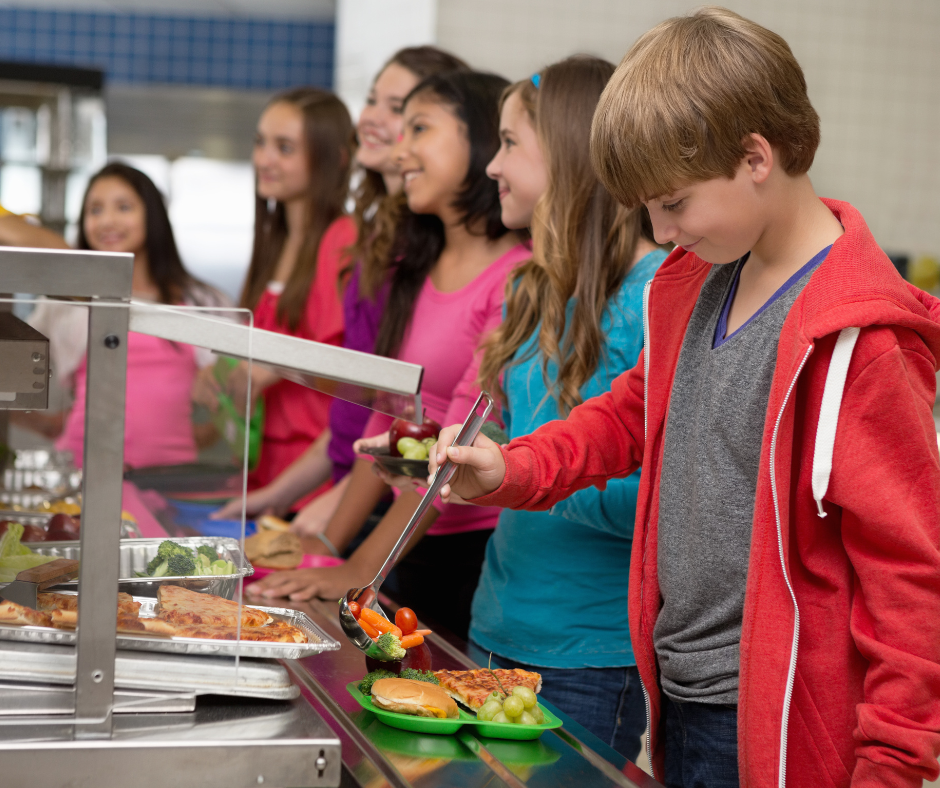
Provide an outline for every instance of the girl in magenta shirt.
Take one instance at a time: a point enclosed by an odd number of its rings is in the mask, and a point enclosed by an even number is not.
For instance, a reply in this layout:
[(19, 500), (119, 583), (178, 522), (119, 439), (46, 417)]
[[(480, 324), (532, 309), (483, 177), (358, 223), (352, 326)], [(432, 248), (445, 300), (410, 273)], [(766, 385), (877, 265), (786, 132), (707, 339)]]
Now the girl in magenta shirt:
[[(276, 96), (267, 106), (258, 122), (253, 158), (257, 179), (255, 235), (252, 257), (240, 303), (253, 311), (255, 327), (338, 346), (343, 341), (343, 318), (339, 272), (346, 264), (345, 250), (356, 240), (355, 226), (344, 210), (349, 173), (354, 153), (354, 129), (347, 109), (333, 93), (317, 88), (299, 88)], [(265, 406), (264, 431), (258, 467), (249, 475), (249, 488), (256, 489), (271, 483), (316, 442), (329, 440), (328, 421), (332, 397), (283, 379), (270, 370), (255, 364), (250, 370), (252, 396), (263, 395)], [(248, 364), (243, 362), (234, 370), (227, 383), (238, 410), (244, 409), (248, 385)]]
[[(375, 352), (420, 363), (426, 368), (422, 396), (432, 417), (459, 413), (462, 421), (473, 401), (480, 343), (500, 318), (507, 272), (529, 254), (517, 236), (502, 225), (497, 185), (486, 176), (485, 167), (498, 148), (498, 99), (507, 82), (496, 76), (471, 72), (453, 72), (424, 79), (407, 97), (404, 108), (405, 130), (396, 150), (408, 205), (398, 228), (388, 302), (380, 326)], [(399, 563), (399, 601), (414, 608), (422, 618), (444, 620), (452, 631), (466, 636), (470, 602), (482, 562), (484, 549), (497, 515), (496, 511), (459, 512), (433, 509), (425, 516), (420, 533), (435, 528)], [(275, 573), (249, 586), (253, 595), (335, 599), (351, 587), (368, 583), (387, 556), (420, 500), (417, 492), (402, 492), (377, 527), (343, 566)], [(358, 460), (344, 498), (326, 530), (327, 540), (341, 550), (351, 541), (387, 487), (370, 472), (367, 462)], [(449, 328), (443, 335), (439, 329), (442, 313)], [(380, 431), (387, 427), (376, 419), (372, 429)]]

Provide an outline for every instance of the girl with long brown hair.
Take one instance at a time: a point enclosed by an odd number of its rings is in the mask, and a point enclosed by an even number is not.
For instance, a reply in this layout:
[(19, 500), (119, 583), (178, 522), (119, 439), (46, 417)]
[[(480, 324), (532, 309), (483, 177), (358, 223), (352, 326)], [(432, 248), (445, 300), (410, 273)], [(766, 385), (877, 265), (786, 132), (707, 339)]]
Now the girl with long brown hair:
[[(251, 262), (241, 296), (241, 305), (254, 311), (254, 326), (319, 342), (340, 345), (344, 328), (339, 282), (341, 270), (346, 263), (346, 250), (356, 239), (355, 223), (343, 211), (355, 148), (354, 129), (347, 109), (333, 93), (316, 88), (299, 88), (275, 96), (259, 119), (253, 155), (256, 178), (255, 238)], [(258, 465), (248, 481), (253, 489), (267, 485), (292, 464), (327, 428), (331, 397), (278, 377), (274, 372), (256, 365), (251, 370), (252, 396), (262, 395), (265, 407), (264, 432)], [(243, 407), (248, 386), (248, 367), (243, 363), (236, 368), (227, 383), (234, 400)]]
[[(420, 80), (432, 74), (469, 69), (461, 59), (431, 45), (400, 49), (381, 69), (372, 86), (356, 127), (358, 144), (355, 157), (358, 172), (353, 173), (355, 206), (352, 217), (357, 229), (356, 240), (348, 255), (353, 262), (343, 270), (344, 348), (372, 353), (388, 291), (388, 257), (403, 199), (399, 169), (391, 151), (403, 128), (402, 110), (404, 99)], [(292, 530), (310, 536), (322, 532), (341, 498), (355, 460), (351, 444), (361, 436), (370, 413), (367, 408), (336, 398), (330, 406), (329, 429), (271, 483), (248, 494), (246, 505), (248, 516), (271, 512), (282, 516), (299, 499), (332, 477), (333, 487), (304, 506), (292, 521)], [(234, 499), (213, 516), (217, 518), (240, 517), (241, 499)], [(381, 497), (386, 489), (377, 483), (375, 493)]]
[[(487, 171), (499, 183), (504, 221), (512, 226), (531, 221), (533, 259), (518, 269), (509, 284), (504, 320), (488, 341), (480, 372), (483, 387), (500, 394), (509, 437), (528, 434), (547, 421), (564, 418), (574, 405), (608, 390), (613, 379), (635, 365), (642, 345), (642, 289), (666, 256), (655, 244), (644, 211), (622, 208), (596, 178), (589, 159), (590, 129), (595, 106), (615, 66), (594, 57), (574, 57), (550, 66), (530, 79), (513, 85), (504, 97), (501, 116), (502, 147)], [(535, 669), (542, 674), (544, 696), (628, 758), (636, 759), (645, 722), (645, 707), (627, 632), (627, 580), (639, 473), (626, 479), (611, 480), (604, 491), (589, 487), (556, 506), (550, 513), (503, 510), (487, 551), (472, 609), (470, 641), (502, 666)], [(545, 187), (540, 197), (533, 173), (541, 162)]]

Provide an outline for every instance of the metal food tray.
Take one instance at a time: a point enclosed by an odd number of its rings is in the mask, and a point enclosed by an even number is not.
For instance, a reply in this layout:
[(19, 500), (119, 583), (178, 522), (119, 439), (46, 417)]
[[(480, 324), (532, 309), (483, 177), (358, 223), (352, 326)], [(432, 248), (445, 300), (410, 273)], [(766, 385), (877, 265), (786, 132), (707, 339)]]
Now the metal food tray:
[[(145, 571), (149, 562), (156, 556), (159, 545), (165, 540), (160, 538), (121, 539), (119, 551), (119, 576), (120, 590), (135, 596), (155, 597), (159, 587), (166, 584), (180, 586), (196, 592), (211, 594), (229, 599), (234, 597), (240, 579), (251, 576), (255, 571), (245, 556), (238, 539), (221, 537), (182, 537), (170, 540), (194, 551), (200, 546), (207, 545), (215, 549), (221, 557), (232, 561), (236, 568), (236, 573), (225, 575), (201, 575), (182, 577), (165, 576), (160, 578), (136, 577), (136, 572)], [(29, 547), (39, 554), (71, 559), (80, 560), (80, 543), (75, 541), (29, 543)], [(63, 585), (77, 585), (77, 580)]]
[[(210, 658), (182, 655), (167, 655), (118, 650), (115, 663), (115, 686), (125, 689), (202, 694), (233, 695), (281, 700), (290, 700), (299, 696), (299, 690), (292, 682), (284, 666), (268, 660), (240, 660), (237, 670), (233, 659), (220, 657)], [(0, 681), (33, 682), (58, 686), (75, 684), (76, 652), (74, 647), (8, 642), (0, 644)]]
[[(0, 521), (11, 521), (20, 523), (24, 525), (37, 525), (44, 528), (48, 527), (49, 522), (55, 513), (51, 512), (39, 511), (4, 509), (0, 509)], [(135, 521), (121, 518), (121, 538), (139, 538), (141, 533)], [(35, 550), (35, 545), (50, 544), (72, 544), (69, 542), (41, 542), (37, 543), (28, 543), (31, 548)], [(8, 502), (0, 500), (6, 506)]]
[[(325, 633), (303, 612), (291, 609), (251, 605), (249, 606), (266, 612), (271, 616), (301, 629), (308, 636), (308, 643), (272, 643), (241, 641), (227, 641), (192, 638), (169, 638), (121, 633), (117, 633), (117, 648), (139, 651), (206, 656), (235, 656), (257, 658), (300, 659), (327, 651), (339, 650), (340, 643)], [(78, 639), (75, 631), (33, 626), (20, 626), (0, 624), (0, 641), (5, 640), (49, 644), (74, 645)], [(141, 604), (140, 617), (153, 617), (157, 602), (154, 598), (134, 597)]]

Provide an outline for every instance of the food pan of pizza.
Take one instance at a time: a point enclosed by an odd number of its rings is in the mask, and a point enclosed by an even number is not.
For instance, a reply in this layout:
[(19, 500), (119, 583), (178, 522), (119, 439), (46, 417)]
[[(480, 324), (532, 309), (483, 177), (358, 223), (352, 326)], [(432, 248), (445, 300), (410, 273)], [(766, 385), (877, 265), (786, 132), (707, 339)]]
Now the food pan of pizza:
[[(233, 538), (203, 536), (168, 539), (151, 538), (121, 539), (119, 551), (119, 575), (120, 591), (136, 596), (156, 597), (158, 587), (169, 584), (230, 599), (234, 597), (240, 579), (251, 576), (255, 570), (246, 558), (239, 541)], [(48, 541), (29, 544), (33, 552), (58, 558), (81, 559), (79, 541)], [(78, 581), (73, 581), (68, 585), (75, 586)]]
[[(324, 632), (303, 612), (286, 608), (241, 605), (217, 596), (193, 592), (179, 586), (167, 585), (159, 588), (157, 598), (133, 597), (124, 593), (119, 594), (116, 616), (117, 644), (118, 649), (194, 655), (297, 659), (340, 648), (340, 643)], [(70, 645), (75, 643), (78, 620), (77, 594), (65, 592), (49, 592), (39, 594), (38, 610), (0, 600), (0, 640)]]

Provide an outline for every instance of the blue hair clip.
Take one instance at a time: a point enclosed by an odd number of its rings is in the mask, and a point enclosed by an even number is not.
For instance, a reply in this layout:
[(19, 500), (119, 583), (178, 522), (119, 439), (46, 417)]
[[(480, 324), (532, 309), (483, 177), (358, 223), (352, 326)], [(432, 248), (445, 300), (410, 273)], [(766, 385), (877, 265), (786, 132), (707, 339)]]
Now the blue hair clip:
[(532, 83), (537, 90), (540, 86), (540, 73), (536, 73), (532, 75), (531, 80)]

